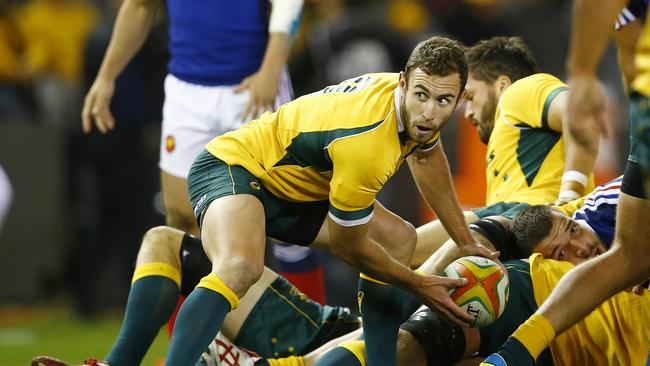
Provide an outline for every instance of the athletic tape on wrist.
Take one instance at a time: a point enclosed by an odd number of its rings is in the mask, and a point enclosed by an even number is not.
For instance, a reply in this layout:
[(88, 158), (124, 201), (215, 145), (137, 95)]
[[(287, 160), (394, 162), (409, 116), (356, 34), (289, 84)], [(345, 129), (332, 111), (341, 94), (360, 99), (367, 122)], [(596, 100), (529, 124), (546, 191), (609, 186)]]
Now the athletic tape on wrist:
[(269, 23), (269, 32), (287, 33), (295, 37), (302, 14), (303, 0), (271, 0), (272, 8)]
[(580, 197), (580, 195), (578, 192), (571, 190), (562, 190), (559, 195), (558, 198), (561, 200), (572, 200), (576, 199)]
[(587, 185), (588, 181), (588, 176), (578, 171), (574, 170), (571, 170), (564, 172), (562, 176), (562, 181), (574, 181), (580, 183), (583, 187)]

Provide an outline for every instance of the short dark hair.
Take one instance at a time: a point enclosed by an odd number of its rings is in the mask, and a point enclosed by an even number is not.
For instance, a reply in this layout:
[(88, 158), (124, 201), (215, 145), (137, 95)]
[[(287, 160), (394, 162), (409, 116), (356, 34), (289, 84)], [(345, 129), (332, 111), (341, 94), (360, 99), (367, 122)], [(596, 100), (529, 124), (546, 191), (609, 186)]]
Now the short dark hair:
[(539, 72), (537, 62), (529, 48), (526, 45), (521, 37), (495, 37), (479, 42), (467, 50), (467, 56), (470, 72), (473, 78), (488, 83), (493, 83), (501, 75), (508, 76), (512, 82), (533, 74)]
[(552, 209), (546, 205), (535, 205), (526, 208), (519, 212), (512, 222), (510, 229), (511, 233), (515, 240), (519, 255), (523, 257), (529, 257), (533, 252), (535, 247), (539, 244), (541, 240), (548, 236), (551, 231), (553, 220)]
[(421, 42), (416, 46), (409, 57), (405, 67), (405, 75), (407, 79), (412, 70), (419, 68), (429, 75), (447, 76), (455, 73), (459, 73), (460, 83), (460, 93), (464, 90), (467, 79), (468, 71), (468, 66), (465, 51), (465, 47), (459, 42), (452, 39), (436, 36)]

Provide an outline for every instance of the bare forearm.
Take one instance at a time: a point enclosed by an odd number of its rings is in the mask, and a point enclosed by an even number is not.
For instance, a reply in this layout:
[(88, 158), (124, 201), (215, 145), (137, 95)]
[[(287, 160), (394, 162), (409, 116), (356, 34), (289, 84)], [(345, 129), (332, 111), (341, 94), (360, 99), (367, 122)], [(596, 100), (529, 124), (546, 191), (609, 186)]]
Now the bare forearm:
[[(452, 240), (448, 240), (421, 265), (418, 269), (418, 273), (429, 275), (436, 275), (441, 274), (449, 263), (463, 256), (462, 250)], [(493, 251), (495, 250), (495, 246), (488, 238), (476, 232), (472, 232), (473, 238), (479, 242), (489, 250)], [(509, 223), (504, 223), (505, 218), (499, 218), (498, 220), (504, 225), (509, 225)], [(492, 219), (496, 219), (493, 215)]]
[(461, 253), (460, 248), (451, 240), (446, 241), (442, 247), (427, 259), (418, 269), (421, 273), (429, 275), (437, 275), (443, 272), (446, 266), (455, 259), (460, 257)]
[(273, 32), (269, 34), (269, 39), (260, 70), (262, 72), (266, 72), (277, 75), (279, 76), (283, 69), (289, 56), (292, 42), (292, 38), (288, 33)]
[(126, 0), (120, 8), (109, 45), (97, 77), (102, 79), (113, 80), (119, 75), (128, 63), (142, 46), (147, 37), (157, 11), (161, 3), (157, 0)]
[[(600, 134), (596, 131), (584, 131), (585, 125), (576, 125), (578, 126), (569, 125), (564, 135), (565, 143), (565, 171), (577, 171), (587, 176), (591, 174), (595, 163), (598, 152)], [(563, 180), (561, 190), (571, 190), (576, 192), (581, 195), (585, 194), (585, 186), (574, 180)]]
[(625, 4), (624, 0), (607, 1), (587, 0), (575, 0), (574, 5), (572, 33), (570, 47), (567, 62), (567, 68), (570, 77), (574, 77), (582, 75), (591, 75), (595, 74), (600, 60), (610, 38), (612, 34), (617, 13), (622, 9)]
[(332, 250), (335, 255), (364, 274), (374, 279), (394, 285), (411, 292), (417, 285), (420, 276), (390, 256), (379, 244), (368, 238), (367, 240), (355, 243), (339, 243), (337, 248), (333, 247)]
[(427, 202), (436, 214), (450, 237), (458, 244), (465, 244), (474, 242), (474, 241), (466, 225), (464, 216), (457, 199), (453, 185), (449, 168), (445, 154), (441, 151), (425, 157), (420, 157), (414, 156), (409, 158), (409, 164), (415, 180), (422, 194)]

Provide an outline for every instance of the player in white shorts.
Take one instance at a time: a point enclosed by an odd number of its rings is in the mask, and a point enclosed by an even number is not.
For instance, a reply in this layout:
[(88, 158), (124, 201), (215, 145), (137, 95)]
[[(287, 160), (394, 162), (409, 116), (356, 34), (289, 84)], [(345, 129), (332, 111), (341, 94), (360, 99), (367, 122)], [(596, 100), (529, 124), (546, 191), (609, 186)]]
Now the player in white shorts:
[[(300, 18), (303, 0), (240, 0), (235, 7), (227, 0), (210, 0), (188, 3), (177, 0), (166, 0), (170, 25), (169, 36), (170, 59), (165, 84), (165, 96), (160, 151), (161, 186), (167, 225), (198, 235), (199, 231), (189, 202), (187, 190), (187, 176), (191, 165), (205, 143), (217, 136), (237, 128), (268, 110), (272, 110), (292, 99), (292, 91), (285, 65)], [(109, 108), (116, 78), (142, 45), (153, 21), (162, 4), (162, 0), (125, 0), (120, 9), (110, 44), (97, 77), (86, 97), (82, 114), (84, 132), (90, 132), (93, 122), (100, 132), (107, 133), (116, 126)], [(317, 293), (304, 289), (317, 300), (324, 301), (324, 291), (317, 253), (313, 252), (302, 261), (308, 261), (309, 265), (298, 266), (303, 272), (312, 273), (310, 285), (316, 289)], [(289, 252), (289, 258), (280, 257), (281, 271), (290, 271), (294, 257), (301, 258), (302, 252), (294, 254), (290, 246), (281, 252)], [(290, 273), (287, 278), (294, 280)]]

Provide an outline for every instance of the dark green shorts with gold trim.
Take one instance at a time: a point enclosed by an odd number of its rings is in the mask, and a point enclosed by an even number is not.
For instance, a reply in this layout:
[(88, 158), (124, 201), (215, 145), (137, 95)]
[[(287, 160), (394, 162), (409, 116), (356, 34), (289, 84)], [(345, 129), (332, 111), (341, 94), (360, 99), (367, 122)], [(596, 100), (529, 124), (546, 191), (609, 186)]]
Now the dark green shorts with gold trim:
[(248, 194), (255, 196), (262, 202), (264, 208), (266, 221), (266, 234), (272, 238), (293, 244), (302, 245), (308, 245), (314, 241), (328, 213), (329, 201), (303, 202), (292, 202), (281, 199), (270, 193), (257, 178), (241, 166), (231, 166), (214, 156), (204, 149), (194, 162), (188, 176), (188, 186), (190, 199), (199, 227), (202, 223), (203, 214), (211, 202), (218, 198), (231, 195)]
[(490, 216), (504, 216), (512, 219), (522, 210), (530, 206), (529, 204), (516, 202), (502, 202), (491, 205), (483, 207), (471, 209), (480, 219)]

